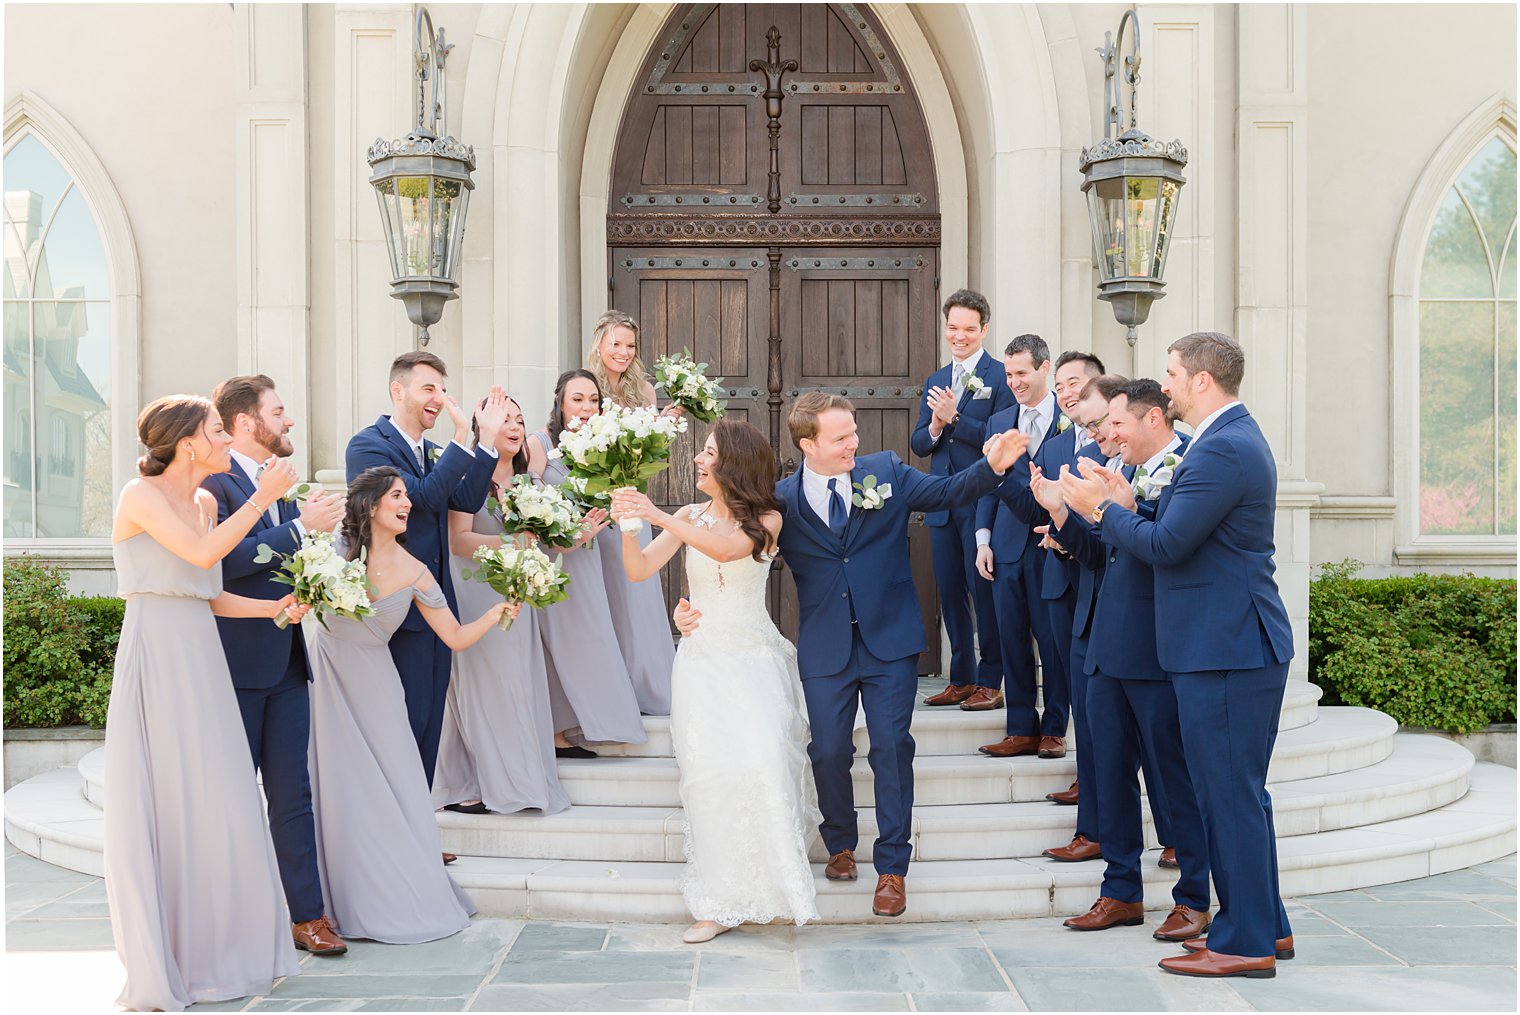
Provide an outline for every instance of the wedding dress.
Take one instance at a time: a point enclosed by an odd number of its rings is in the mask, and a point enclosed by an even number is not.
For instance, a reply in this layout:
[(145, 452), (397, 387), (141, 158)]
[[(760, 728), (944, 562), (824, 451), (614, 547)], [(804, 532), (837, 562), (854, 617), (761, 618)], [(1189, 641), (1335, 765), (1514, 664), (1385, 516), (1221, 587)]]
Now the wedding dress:
[[(694, 920), (709, 920), (726, 927), (784, 919), (799, 925), (817, 918), (814, 881), (806, 853), (818, 826), (816, 794), (806, 748), (810, 735), (793, 645), (782, 637), (768, 615), (764, 599), (771, 557), (720, 563), (687, 546), (685, 564), (691, 604), (701, 613), (698, 629), (680, 642), (673, 668), (671, 730), (680, 773), (680, 792), (686, 818), (684, 898)], [(711, 527), (715, 520), (695, 506), (687, 510), (693, 522)]]

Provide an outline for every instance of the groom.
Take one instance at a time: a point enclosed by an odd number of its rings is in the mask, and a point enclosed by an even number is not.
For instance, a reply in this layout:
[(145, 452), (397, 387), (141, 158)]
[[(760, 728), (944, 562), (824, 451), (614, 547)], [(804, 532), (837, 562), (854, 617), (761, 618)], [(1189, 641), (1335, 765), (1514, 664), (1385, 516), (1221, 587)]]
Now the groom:
[[(914, 743), (909, 731), (917, 688), (916, 659), (925, 647), (917, 594), (905, 550), (910, 512), (942, 511), (970, 504), (999, 485), (1001, 476), (1026, 449), (1027, 437), (1015, 429), (988, 440), (985, 458), (950, 477), (934, 477), (907, 466), (891, 451), (855, 458), (859, 443), (853, 405), (844, 397), (813, 391), (796, 400), (787, 420), (792, 439), (804, 455), (803, 467), (775, 487), (785, 521), (778, 543), (796, 582), (800, 617), (798, 663), (813, 736), (809, 748), (823, 821), (819, 829), (831, 856), (824, 873), (831, 880), (855, 880), (858, 831), (851, 778), (853, 725), (858, 702), (863, 703), (869, 735), (878, 831), (872, 860), (879, 876), (872, 909), (879, 916), (898, 916), (907, 910), (904, 880), (910, 857)], [(683, 635), (695, 630), (698, 615), (683, 603), (674, 618)]]

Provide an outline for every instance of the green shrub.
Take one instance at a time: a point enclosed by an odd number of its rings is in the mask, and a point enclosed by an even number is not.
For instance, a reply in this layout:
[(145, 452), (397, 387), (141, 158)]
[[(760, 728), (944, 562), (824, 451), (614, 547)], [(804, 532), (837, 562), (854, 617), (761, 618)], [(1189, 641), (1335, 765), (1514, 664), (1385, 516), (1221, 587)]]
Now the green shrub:
[(4, 604), (3, 609), (4, 725), (8, 727), (105, 726), (115, 652), (125, 605), (121, 600), (103, 597), (82, 598), (70, 597), (62, 570), (27, 556), (5, 558), (3, 569)]
[(1516, 701), (1516, 581), (1430, 573), (1383, 579), (1356, 579), (1361, 563), (1346, 561), (1323, 566), (1310, 588), (1309, 641), (1310, 677), (1325, 690), (1324, 703), (1367, 706), (1386, 712), (1403, 725), (1437, 727), (1465, 734), (1495, 722), (1514, 721)]

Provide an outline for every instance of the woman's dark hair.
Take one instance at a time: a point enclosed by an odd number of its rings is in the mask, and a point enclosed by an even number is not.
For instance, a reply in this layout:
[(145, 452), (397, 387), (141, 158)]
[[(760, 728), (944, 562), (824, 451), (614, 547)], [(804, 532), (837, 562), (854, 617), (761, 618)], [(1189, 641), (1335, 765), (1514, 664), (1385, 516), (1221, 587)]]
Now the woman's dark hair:
[[(525, 432), (523, 440), (511, 461), (514, 477), (526, 474), (528, 467), (528, 458), (526, 438)], [(472, 445), (478, 448), (480, 443), (480, 433), (477, 418), (472, 414), (471, 421)], [(508, 400), (521, 411), (521, 407), (515, 398), (508, 396)], [(477, 408), (484, 408), (488, 399), (488, 395), (479, 402)]]
[(141, 411), (137, 423), (139, 441), (148, 451), (137, 463), (140, 475), (146, 477), (159, 476), (176, 457), (179, 441), (199, 434), (208, 418), (216, 409), (208, 398), (197, 395), (180, 394), (162, 397), (152, 402)]
[(578, 378), (589, 381), (597, 391), (599, 400), (604, 400), (606, 396), (596, 378), (589, 370), (581, 368), (565, 371), (558, 379), (555, 386), (547, 424), (547, 429), (551, 447), (556, 446), (565, 427), (565, 419), (562, 406), (565, 388), (570, 381)]
[(774, 452), (765, 436), (751, 423), (724, 418), (714, 422), (711, 432), (717, 447), (717, 459), (712, 474), (735, 521), (754, 544), (753, 558), (758, 561), (768, 547), (771, 536), (760, 520), (766, 513), (780, 510), (774, 491), (777, 468)]
[[(361, 550), (369, 550), (372, 539), (371, 516), (380, 500), (396, 481), (402, 478), (400, 471), (391, 466), (377, 466), (364, 471), (347, 486), (345, 514), (340, 528), (346, 560), (356, 560)], [(396, 538), (404, 546), (404, 534)]]

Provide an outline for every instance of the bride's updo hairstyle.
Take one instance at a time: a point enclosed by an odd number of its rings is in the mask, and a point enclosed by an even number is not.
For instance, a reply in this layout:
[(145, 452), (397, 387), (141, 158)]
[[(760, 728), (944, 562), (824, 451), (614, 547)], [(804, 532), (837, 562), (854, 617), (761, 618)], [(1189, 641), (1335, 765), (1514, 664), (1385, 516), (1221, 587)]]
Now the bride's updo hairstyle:
[(774, 492), (777, 470), (774, 451), (761, 431), (751, 423), (724, 418), (715, 422), (711, 430), (717, 449), (717, 458), (712, 474), (735, 521), (754, 544), (753, 558), (758, 561), (766, 550), (771, 536), (760, 520), (766, 513), (781, 509)]
[(140, 476), (151, 477), (161, 475), (175, 457), (181, 440), (198, 436), (214, 407), (210, 400), (201, 396), (180, 394), (162, 397), (152, 402), (143, 409), (137, 420), (138, 440), (149, 452), (139, 458), (137, 464)]
[[(393, 466), (375, 466), (361, 473), (347, 487), (345, 513), (340, 529), (345, 558), (349, 560), (357, 559), (361, 549), (368, 550), (372, 539), (372, 516), (379, 502), (395, 481), (401, 479), (401, 473)], [(396, 540), (404, 545), (404, 534), (399, 534)]]

